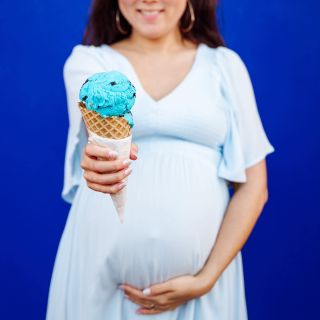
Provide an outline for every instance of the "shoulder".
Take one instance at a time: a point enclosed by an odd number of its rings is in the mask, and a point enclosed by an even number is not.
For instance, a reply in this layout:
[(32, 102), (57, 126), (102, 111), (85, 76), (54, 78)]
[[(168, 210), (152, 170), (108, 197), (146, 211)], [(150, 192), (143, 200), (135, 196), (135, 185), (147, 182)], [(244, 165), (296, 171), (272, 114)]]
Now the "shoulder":
[(72, 49), (71, 53), (67, 59), (67, 60), (74, 60), (91, 59), (100, 60), (98, 59), (103, 59), (104, 57), (108, 52), (109, 51), (105, 49), (109, 47), (110, 46), (104, 45), (105, 44), (98, 46), (77, 44), (79, 45), (74, 46)]
[(108, 50), (106, 50), (105, 45), (97, 46), (90, 45), (90, 46), (79, 44), (72, 48), (71, 52), (67, 58), (64, 64), (64, 73), (80, 68), (96, 69), (99, 68), (106, 68), (109, 60), (107, 56), (108, 56)]
[(222, 58), (226, 59), (232, 62), (240, 60), (242, 60), (239, 54), (234, 50), (230, 48), (222, 46), (218, 46), (220, 47), (215, 48), (217, 55)]
[(207, 45), (207, 50), (210, 52), (211, 56), (219, 66), (220, 67), (225, 68), (229, 70), (229, 72), (236, 72), (234, 73), (241, 72), (247, 72), (247, 68), (242, 58), (239, 54), (239, 53), (232, 49), (227, 47), (221, 46), (214, 48), (208, 47)]
[(247, 67), (241, 56), (235, 50), (222, 46), (217, 47), (213, 48), (206, 46), (207, 55), (207, 59), (212, 63), (216, 65), (216, 68), (220, 74), (223, 79), (227, 78), (232, 81), (241, 82), (249, 82), (250, 76)]

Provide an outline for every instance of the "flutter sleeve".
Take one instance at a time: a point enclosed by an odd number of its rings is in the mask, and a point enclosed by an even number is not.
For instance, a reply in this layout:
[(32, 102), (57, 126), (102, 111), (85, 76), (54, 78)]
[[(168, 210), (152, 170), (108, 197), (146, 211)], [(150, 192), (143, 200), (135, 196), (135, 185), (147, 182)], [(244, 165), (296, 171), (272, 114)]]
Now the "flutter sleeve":
[(275, 151), (268, 138), (264, 129), (258, 110), (251, 80), (247, 69), (244, 63), (238, 54), (233, 50), (220, 46), (217, 50), (217, 62), (221, 75), (221, 80), (222, 92), (229, 118), (228, 131), (222, 149), (222, 154), (221, 161), (218, 168), (218, 176), (229, 181), (238, 182), (246, 182), (247, 178), (245, 169), (257, 163), (265, 158), (269, 154)]
[(62, 193), (62, 197), (67, 203), (72, 203), (74, 197), (80, 182), (82, 174), (82, 170), (80, 166), (83, 148), (87, 142), (87, 133), (82, 119), (80, 110), (78, 109), (79, 91), (82, 85), (89, 76), (97, 72), (105, 71), (106, 67), (96, 47), (91, 46), (77, 45), (73, 49), (66, 61), (63, 68), (63, 75), (66, 93), (69, 121), (69, 125), (65, 155), (64, 174), (64, 181)]

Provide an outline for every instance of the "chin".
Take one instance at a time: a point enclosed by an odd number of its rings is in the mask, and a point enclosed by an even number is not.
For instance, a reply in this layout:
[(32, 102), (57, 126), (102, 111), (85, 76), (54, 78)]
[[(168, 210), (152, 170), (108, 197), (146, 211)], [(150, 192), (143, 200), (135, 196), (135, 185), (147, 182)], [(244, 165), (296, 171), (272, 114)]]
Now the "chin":
[(144, 28), (137, 29), (137, 32), (142, 36), (146, 38), (151, 40), (155, 40), (165, 36), (166, 34), (167, 33), (163, 30), (159, 28), (151, 27), (153, 28), (148, 27), (144, 27)]

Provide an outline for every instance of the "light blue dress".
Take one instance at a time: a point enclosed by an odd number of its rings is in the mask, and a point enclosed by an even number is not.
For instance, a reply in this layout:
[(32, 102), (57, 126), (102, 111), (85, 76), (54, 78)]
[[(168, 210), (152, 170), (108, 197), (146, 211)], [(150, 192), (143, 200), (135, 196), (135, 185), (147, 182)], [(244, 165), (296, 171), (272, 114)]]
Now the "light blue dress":
[[(139, 315), (134, 312), (139, 306), (124, 298), (123, 293), (118, 287), (120, 283), (129, 283), (141, 289), (183, 274), (195, 274), (203, 267), (213, 246), (230, 199), (228, 181), (245, 182), (247, 178), (245, 169), (259, 162), (274, 150), (265, 133), (258, 111), (251, 82), (246, 67), (236, 52), (223, 47), (213, 49), (202, 43), (198, 48), (192, 68), (180, 84), (170, 93), (159, 101), (152, 99), (144, 90), (133, 67), (127, 58), (107, 45), (98, 47), (78, 45), (66, 61), (64, 71), (70, 123), (66, 153), (63, 198), (72, 204), (56, 257), (50, 288), (46, 320), (135, 320), (139, 319), (166, 320), (246, 320), (247, 315), (241, 250), (224, 271), (210, 292), (175, 309), (156, 315)], [(137, 89), (137, 100), (132, 110), (134, 118), (133, 140), (139, 147), (138, 159), (132, 163), (133, 170), (128, 180), (126, 210), (123, 224), (121, 224), (109, 195), (93, 191), (87, 187), (80, 165), (82, 150), (87, 142), (86, 131), (77, 106), (79, 88), (90, 74), (108, 70), (120, 70), (131, 80)]]

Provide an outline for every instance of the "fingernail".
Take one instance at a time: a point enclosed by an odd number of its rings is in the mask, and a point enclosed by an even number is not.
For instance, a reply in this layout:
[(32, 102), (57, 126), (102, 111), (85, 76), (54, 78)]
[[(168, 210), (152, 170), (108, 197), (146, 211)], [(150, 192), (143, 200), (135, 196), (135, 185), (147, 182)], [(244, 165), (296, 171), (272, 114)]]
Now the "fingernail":
[(151, 291), (151, 289), (150, 288), (146, 288), (142, 291), (144, 295), (150, 295)]
[(109, 151), (109, 153), (108, 153), (110, 157), (114, 157), (113, 158), (118, 156), (118, 153), (115, 151)]
[(125, 165), (129, 164), (127, 165), (131, 165), (132, 161), (133, 160), (127, 159), (123, 161), (123, 164)]
[(124, 289), (124, 285), (119, 285), (119, 287), (122, 291)]
[(131, 174), (132, 168), (127, 168), (129, 169), (126, 169), (124, 173), (126, 174), (124, 175), (128, 175), (130, 172)]
[(124, 297), (127, 299), (129, 299), (129, 296), (126, 294), (124, 294)]

